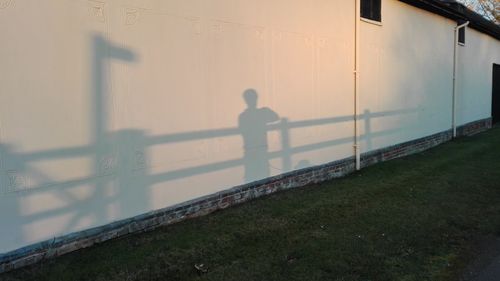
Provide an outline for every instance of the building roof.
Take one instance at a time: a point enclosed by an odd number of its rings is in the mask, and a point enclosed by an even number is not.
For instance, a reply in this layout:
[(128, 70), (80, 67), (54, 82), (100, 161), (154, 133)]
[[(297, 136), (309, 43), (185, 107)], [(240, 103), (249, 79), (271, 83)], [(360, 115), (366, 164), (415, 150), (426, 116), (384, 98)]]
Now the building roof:
[(491, 36), (500, 41), (500, 26), (486, 19), (482, 16), (466, 7), (462, 4), (454, 0), (398, 0), (400, 1), (422, 9), (462, 23), (466, 21), (470, 21), (469, 27)]

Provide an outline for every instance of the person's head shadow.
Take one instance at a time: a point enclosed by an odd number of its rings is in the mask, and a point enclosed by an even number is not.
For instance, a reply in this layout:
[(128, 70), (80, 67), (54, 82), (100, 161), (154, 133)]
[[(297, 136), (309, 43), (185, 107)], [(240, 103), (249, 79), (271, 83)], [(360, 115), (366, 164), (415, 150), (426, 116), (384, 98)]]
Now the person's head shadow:
[(258, 94), (257, 93), (254, 89), (246, 89), (243, 94), (243, 98), (245, 102), (247, 105), (247, 109), (257, 109)]

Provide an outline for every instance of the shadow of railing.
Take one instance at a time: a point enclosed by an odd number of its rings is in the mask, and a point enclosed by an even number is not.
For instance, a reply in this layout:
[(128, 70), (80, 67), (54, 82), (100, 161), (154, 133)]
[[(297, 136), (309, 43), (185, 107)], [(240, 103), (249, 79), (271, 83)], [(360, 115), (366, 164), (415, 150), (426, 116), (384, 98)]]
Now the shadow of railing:
[[(118, 132), (111, 137), (107, 134), (103, 134), (101, 141), (107, 143), (113, 143), (120, 147), (117, 154), (118, 160), (108, 160), (116, 162), (107, 163), (107, 152), (102, 150), (96, 151), (96, 145), (15, 154), (5, 151), (5, 145), (3, 153), (11, 153), (10, 158), (22, 162), (21, 167), (30, 167), (29, 163), (33, 161), (56, 160), (83, 157), (90, 157), (96, 159), (94, 177), (48, 183), (44, 185), (30, 187), (26, 190), (16, 190), (16, 186), (22, 186), (15, 174), (9, 175), (7, 192), (20, 192), (26, 191), (30, 194), (44, 192), (45, 188), (58, 187), (57, 195), (66, 202), (65, 206), (23, 216), (23, 223), (29, 223), (55, 216), (77, 212), (65, 228), (66, 231), (71, 231), (81, 218), (88, 216), (106, 216), (105, 206), (119, 202), (122, 208), (145, 208), (141, 204), (147, 204), (146, 199), (148, 192), (147, 187), (160, 183), (223, 170), (240, 166), (253, 165), (246, 162), (244, 157), (211, 163), (153, 174), (149, 173), (146, 159), (149, 148), (156, 145), (172, 144), (198, 140), (204, 140), (237, 136), (241, 136), (241, 130), (236, 127), (213, 130), (197, 131), (151, 136), (146, 136), (139, 130), (135, 131), (129, 130)], [(295, 121), (291, 122), (284, 118), (280, 122), (267, 126), (267, 132), (278, 132), (281, 136), (281, 150), (268, 152), (265, 161), (276, 159), (281, 159), (284, 171), (291, 171), (292, 155), (354, 142), (352, 137), (346, 137), (298, 146), (291, 146), (289, 135), (292, 130), (348, 122), (353, 122), (353, 116), (340, 116), (328, 118)], [(358, 117), (365, 122), (366, 128), (370, 128), (369, 124), (372, 119), (411, 113), (411, 110), (397, 110), (374, 113), (366, 112)], [(82, 200), (72, 194), (63, 190), (86, 184), (95, 186), (93, 196), (86, 200)], [(128, 196), (107, 196), (103, 192), (103, 186), (118, 179), (118, 185), (122, 184), (129, 187), (121, 192), (126, 192)], [(366, 132), (360, 136), (360, 140), (370, 141), (375, 138), (397, 133), (401, 129), (393, 129), (377, 132)], [(89, 209), (85, 205), (94, 199), (98, 198), (99, 206)], [(131, 142), (131, 135), (134, 139), (132, 151), (126, 144)], [(130, 198), (133, 202), (124, 203), (122, 198)]]
[[(290, 144), (290, 130), (325, 125), (330, 125), (343, 122), (354, 122), (353, 115), (348, 116), (344, 116), (316, 119), (295, 121), (291, 122), (284, 118), (278, 123), (267, 126), (267, 132), (271, 132), (275, 131), (281, 134), (281, 150), (269, 152), (267, 156), (267, 161), (274, 159), (281, 158), (285, 172), (291, 170), (291, 157), (295, 154), (311, 151), (353, 142), (353, 136), (293, 147)], [(214, 138), (228, 137), (241, 135), (241, 131), (237, 128), (225, 128), (225, 129), (191, 132), (153, 136), (147, 139), (146, 146), (197, 140), (204, 140)], [(220, 162), (177, 170), (159, 174), (150, 175), (150, 184), (177, 179), (201, 173), (207, 173), (229, 168), (246, 165), (244, 158), (238, 158)], [(364, 124), (369, 124), (371, 119), (396, 115), (408, 114), (417, 110), (397, 110), (374, 113), (367, 111), (358, 117), (366, 123)], [(401, 129), (393, 129), (377, 132), (367, 132), (359, 137), (361, 141), (367, 140), (399, 132)], [(370, 125), (365, 127), (370, 129)]]
[[(290, 144), (290, 130), (326, 125), (330, 125), (345, 122), (354, 122), (353, 115), (335, 117), (295, 121), (291, 122), (284, 118), (278, 123), (267, 126), (267, 132), (278, 132), (281, 136), (281, 150), (269, 152), (266, 160), (281, 158), (283, 163), (291, 163), (291, 155), (353, 142), (353, 136), (293, 147)], [(228, 137), (241, 136), (241, 130), (237, 127), (212, 130), (186, 132), (153, 136), (143, 136), (140, 130), (136, 130), (136, 139), (134, 146), (136, 164), (143, 167), (139, 168), (132, 168), (135, 170), (145, 168), (145, 156), (139, 151), (145, 151), (150, 147), (157, 145), (173, 144), (198, 140), (207, 140)], [(4, 156), (8, 154), (12, 158), (22, 163), (21, 167), (27, 167), (29, 162), (48, 160), (58, 160), (97, 155), (94, 145), (88, 145), (71, 148), (55, 149), (25, 153), (17, 153), (5, 150), (8, 146), (4, 146), (3, 151)], [(148, 175), (150, 184), (187, 177), (193, 175), (212, 172), (237, 166), (245, 165), (243, 157), (224, 161), (157, 174)], [(360, 141), (370, 141), (375, 138), (396, 133), (401, 129), (394, 129), (375, 132), (369, 132), (371, 119), (413, 113), (417, 110), (396, 110), (374, 113), (366, 112), (358, 117), (365, 125), (366, 132), (360, 136)], [(57, 182), (57, 185), (69, 187), (90, 180), (88, 177), (64, 182)], [(125, 137), (113, 138), (112, 143), (130, 142), (130, 133), (118, 132)], [(16, 191), (16, 178), (10, 178), (9, 182), (12, 189), (7, 188), (6, 192)], [(292, 165), (284, 164), (284, 170), (290, 170)], [(142, 149), (137, 146), (138, 142), (142, 142)], [(97, 166), (107, 165), (101, 161)], [(28, 188), (34, 190), (44, 186)], [(97, 176), (103, 172), (96, 172)], [(112, 163), (108, 165), (116, 165)]]

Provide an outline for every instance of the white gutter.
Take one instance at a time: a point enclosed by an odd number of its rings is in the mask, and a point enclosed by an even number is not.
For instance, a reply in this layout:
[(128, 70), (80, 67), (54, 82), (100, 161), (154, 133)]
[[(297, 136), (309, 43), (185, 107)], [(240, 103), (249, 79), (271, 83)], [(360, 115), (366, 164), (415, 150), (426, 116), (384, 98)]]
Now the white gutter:
[(354, 128), (355, 132), (354, 143), (354, 150), (356, 165), (356, 170), (361, 170), (361, 165), (360, 160), (361, 150), (359, 136), (359, 108), (360, 104), (359, 93), (359, 51), (360, 19), (361, 21), (360, 12), (360, 0), (355, 0), (355, 43), (354, 66)]
[(457, 71), (458, 49), (458, 40), (459, 30), (464, 27), (468, 26), (470, 22), (468, 21), (463, 24), (456, 26), (454, 32), (455, 36), (454, 37), (454, 49), (453, 72), (453, 81), (452, 104), (452, 120), (453, 138), (457, 138), (457, 129), (456, 118), (457, 112), (456, 114), (457, 106)]

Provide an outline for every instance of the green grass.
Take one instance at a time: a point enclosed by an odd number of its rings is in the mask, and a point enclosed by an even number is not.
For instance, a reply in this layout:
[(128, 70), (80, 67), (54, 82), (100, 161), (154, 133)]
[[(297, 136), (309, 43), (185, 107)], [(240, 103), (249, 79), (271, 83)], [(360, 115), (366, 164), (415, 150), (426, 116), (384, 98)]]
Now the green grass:
[[(0, 276), (0, 280), (197, 280), (357, 280), (361, 281), (376, 280), (456, 280), (472, 256), (474, 241), (477, 237), (500, 234), (500, 127), (480, 135), (460, 139), (423, 153), (373, 166), (345, 178), (277, 194), (201, 218), (188, 221), (149, 232), (115, 240)], [(208, 266), (208, 273), (200, 275), (193, 266), (201, 262)]]

